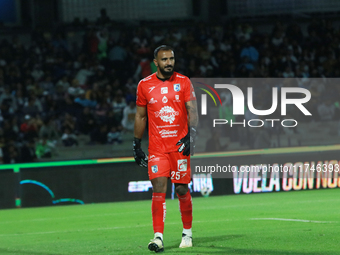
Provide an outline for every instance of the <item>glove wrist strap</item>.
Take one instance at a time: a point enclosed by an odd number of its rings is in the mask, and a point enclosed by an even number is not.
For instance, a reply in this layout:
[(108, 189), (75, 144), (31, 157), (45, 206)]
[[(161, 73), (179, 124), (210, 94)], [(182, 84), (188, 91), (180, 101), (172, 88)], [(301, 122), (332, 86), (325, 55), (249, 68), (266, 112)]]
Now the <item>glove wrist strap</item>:
[(133, 144), (135, 149), (136, 148), (137, 149), (141, 147), (141, 139), (134, 137)]

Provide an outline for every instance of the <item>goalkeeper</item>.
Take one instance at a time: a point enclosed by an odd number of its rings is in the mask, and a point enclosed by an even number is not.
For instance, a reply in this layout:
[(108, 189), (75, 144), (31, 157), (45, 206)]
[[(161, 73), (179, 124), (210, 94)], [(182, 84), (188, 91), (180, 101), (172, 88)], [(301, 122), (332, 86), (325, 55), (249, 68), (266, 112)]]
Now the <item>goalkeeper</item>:
[[(173, 48), (163, 45), (155, 49), (154, 54), (154, 62), (157, 68), (157, 72), (145, 78), (139, 82), (137, 90), (137, 112), (135, 116), (134, 137), (133, 150), (136, 163), (143, 167), (147, 167), (149, 176), (153, 187), (152, 206), (152, 216), (154, 233), (154, 237), (148, 245), (149, 250), (161, 253), (164, 249), (163, 236), (164, 224), (166, 212), (166, 205), (165, 200), (168, 177), (175, 185), (175, 190), (179, 200), (179, 205), (183, 224), (182, 239), (179, 248), (192, 247), (192, 201), (188, 185), (191, 181), (190, 164), (190, 154), (193, 155), (198, 117), (196, 99), (192, 84), (189, 78), (174, 71), (175, 58)], [(149, 156), (147, 157), (141, 148), (141, 139), (143, 135), (147, 118), (149, 129)]]

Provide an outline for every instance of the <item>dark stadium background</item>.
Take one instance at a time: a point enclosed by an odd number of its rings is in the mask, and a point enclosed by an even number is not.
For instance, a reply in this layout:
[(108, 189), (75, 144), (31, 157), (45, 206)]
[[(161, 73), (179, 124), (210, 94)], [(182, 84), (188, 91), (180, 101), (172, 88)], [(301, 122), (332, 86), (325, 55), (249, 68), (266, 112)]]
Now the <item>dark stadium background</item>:
[[(340, 77), (340, 2), (327, 0), (322, 1), (292, 0), (281, 1), (257, 0), (238, 1), (234, 0), (139, 0), (95, 0), (74, 1), (70, 0), (3, 0), (0, 5), (0, 160), (2, 164), (0, 174), (0, 208), (23, 206), (48, 205), (51, 201), (40, 187), (32, 184), (18, 185), (19, 180), (39, 180), (53, 187), (58, 196), (82, 199), (87, 202), (96, 202), (147, 199), (151, 193), (128, 194), (128, 181), (147, 180), (147, 173), (131, 162), (84, 166), (55, 168), (13, 164), (128, 157), (132, 155), (131, 147), (133, 135), (129, 118), (133, 118), (135, 91), (138, 81), (155, 71), (152, 61), (154, 48), (162, 44), (173, 45), (176, 55), (176, 71), (193, 78), (296, 78), (301, 82), (296, 85), (304, 87), (311, 91), (313, 99), (307, 106), (313, 114), (312, 118), (300, 119), (299, 128), (288, 131), (284, 129), (264, 129), (257, 133), (249, 133), (246, 139), (228, 129), (216, 131), (222, 152), (285, 147), (339, 145), (340, 127), (340, 86), (335, 83), (328, 85), (326, 80)], [(219, 152), (217, 148), (209, 146), (215, 137), (202, 134), (212, 134), (206, 125), (206, 120), (202, 119), (197, 152)], [(257, 87), (256, 92), (258, 102), (270, 103), (270, 97), (266, 97), (269, 88)], [(89, 180), (104, 184), (106, 190), (100, 191), (85, 185)], [(215, 194), (233, 194), (232, 185), (220, 193), (216, 189)], [(320, 160), (312, 153), (303, 160)], [(317, 77), (325, 82), (303, 82)], [(320, 156), (321, 160), (332, 160), (338, 158), (327, 158), (327, 153)], [(215, 110), (220, 111), (228, 107), (227, 103)], [(147, 133), (142, 147), (147, 148)]]

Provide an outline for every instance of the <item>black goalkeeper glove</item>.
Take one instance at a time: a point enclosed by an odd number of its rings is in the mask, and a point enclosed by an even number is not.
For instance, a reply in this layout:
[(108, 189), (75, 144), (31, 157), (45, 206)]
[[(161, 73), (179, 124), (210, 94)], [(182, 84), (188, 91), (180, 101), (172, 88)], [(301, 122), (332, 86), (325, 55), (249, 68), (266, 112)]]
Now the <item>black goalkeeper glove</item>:
[(195, 144), (196, 134), (196, 129), (192, 127), (189, 130), (188, 134), (177, 142), (176, 146), (180, 145), (180, 146), (178, 150), (179, 152), (183, 152), (182, 154), (185, 156), (189, 156), (189, 154), (194, 155)]
[(141, 146), (141, 139), (139, 139), (135, 137), (133, 143), (133, 150), (134, 158), (136, 162), (139, 166), (147, 168), (148, 164), (148, 158), (146, 154), (142, 151)]

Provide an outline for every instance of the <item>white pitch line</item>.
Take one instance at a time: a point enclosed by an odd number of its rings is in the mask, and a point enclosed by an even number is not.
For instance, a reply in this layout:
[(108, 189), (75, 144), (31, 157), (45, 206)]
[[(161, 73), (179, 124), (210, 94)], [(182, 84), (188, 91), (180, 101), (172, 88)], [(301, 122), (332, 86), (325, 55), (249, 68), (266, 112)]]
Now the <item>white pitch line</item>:
[[(107, 227), (91, 229), (75, 230), (56, 231), (36, 232), (22, 233), (4, 234), (0, 234), (0, 237), (14, 236), (31, 235), (35, 235), (54, 234), (63, 233), (82, 232), (88, 232), (95, 231), (108, 230), (123, 229), (130, 228), (147, 227), (151, 227), (151, 221), (150, 224), (146, 224), (131, 226), (111, 227)], [(227, 221), (231, 221), (231, 219), (227, 219), (223, 220), (219, 220), (203, 221), (193, 221), (194, 224), (199, 223), (221, 222)], [(165, 225), (174, 225), (181, 224), (183, 223), (179, 221), (177, 222), (165, 223)]]
[(337, 221), (319, 221), (309, 220), (297, 219), (293, 219), (277, 218), (252, 218), (249, 220), (266, 220), (283, 221), (298, 222), (315, 223), (337, 223)]

